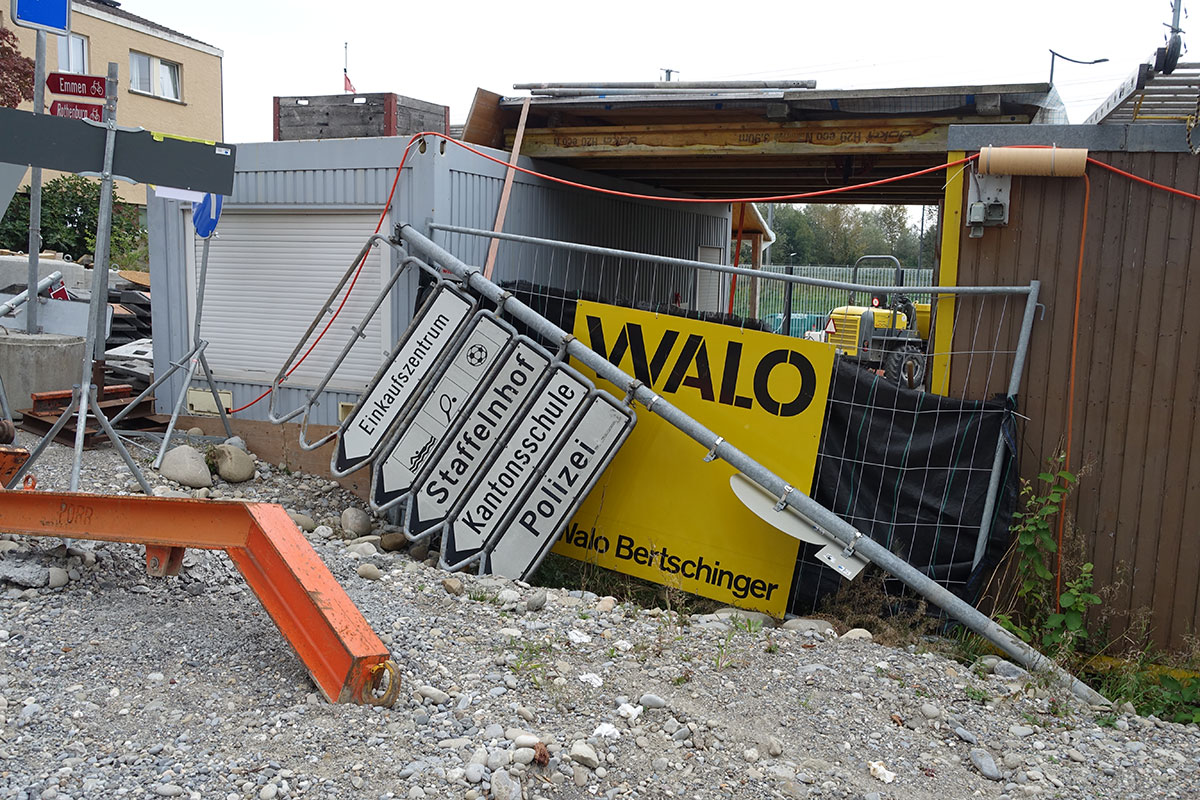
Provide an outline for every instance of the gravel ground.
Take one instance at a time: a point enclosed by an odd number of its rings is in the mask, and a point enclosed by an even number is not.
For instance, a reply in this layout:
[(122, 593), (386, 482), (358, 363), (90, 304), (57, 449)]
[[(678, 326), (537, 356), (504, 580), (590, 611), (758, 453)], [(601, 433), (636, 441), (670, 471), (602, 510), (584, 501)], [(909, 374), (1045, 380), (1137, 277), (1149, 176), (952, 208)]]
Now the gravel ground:
[[(866, 800), (1051, 797), (1072, 798), (1200, 798), (1200, 727), (1087, 708), (1004, 662), (969, 667), (916, 648), (890, 649), (832, 622), (794, 620), (779, 628), (719, 613), (691, 618), (619, 604), (611, 598), (439, 571), (426, 553), (378, 549), (387, 528), (376, 519), (372, 536), (342, 539), (342, 511), (364, 505), (331, 482), (258, 464), (257, 477), (237, 485), (216, 482), (211, 496), (279, 502), (316, 523), (308, 539), (388, 646), (403, 675), (400, 698), (392, 709), (328, 704), (224, 554), (190, 551), (179, 578), (148, 579), (139, 547), (88, 542), (0, 540), (4, 601), (0, 606), (0, 798), (273, 798), (852, 798)], [(129, 492), (133, 481), (109, 448), (85, 458), (84, 485), (95, 492)], [(71, 451), (53, 445), (36, 467), (40, 489), (64, 489)], [(179, 490), (151, 471), (151, 484)]]

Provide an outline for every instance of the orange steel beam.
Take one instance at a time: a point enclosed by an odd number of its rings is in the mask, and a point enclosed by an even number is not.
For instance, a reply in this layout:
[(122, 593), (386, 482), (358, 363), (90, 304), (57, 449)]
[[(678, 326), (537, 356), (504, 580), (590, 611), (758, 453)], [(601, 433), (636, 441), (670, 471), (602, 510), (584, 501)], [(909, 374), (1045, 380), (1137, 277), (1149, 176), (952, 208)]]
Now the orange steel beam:
[(4, 486), (16, 473), (28, 458), (29, 454), (26, 449), (7, 445), (0, 445), (0, 487)]
[[(69, 537), (146, 545), (148, 572), (157, 575), (176, 574), (185, 547), (226, 550), (278, 627), (307, 668), (315, 684), (329, 701), (391, 704), (398, 690), (398, 675), (387, 649), (281, 506), (270, 504), (166, 498), (0, 490), (0, 532), (38, 536)], [(390, 679), (383, 697), (375, 696), (386, 671)]]

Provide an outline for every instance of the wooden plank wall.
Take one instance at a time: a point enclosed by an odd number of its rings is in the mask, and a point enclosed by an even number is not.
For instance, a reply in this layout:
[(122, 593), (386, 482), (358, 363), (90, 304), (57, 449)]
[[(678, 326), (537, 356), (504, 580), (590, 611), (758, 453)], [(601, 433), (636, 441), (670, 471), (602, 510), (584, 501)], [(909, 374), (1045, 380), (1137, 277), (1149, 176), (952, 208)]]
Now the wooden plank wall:
[[(1115, 635), (1145, 620), (1157, 646), (1183, 648), (1200, 623), (1200, 418), (1200, 202), (1167, 194), (1093, 166), (1088, 168), (1091, 189), (1081, 287), (1072, 463), (1081, 480), (1069, 506), (1067, 555), (1071, 563), (1094, 562), (1097, 587), (1105, 587), (1108, 600), (1094, 620)], [(1083, 179), (1014, 177), (1009, 226), (987, 229), (981, 239), (962, 238), (959, 285), (1008, 284), (1041, 280), (1045, 317), (1035, 323), (1020, 399), (1020, 460), (1022, 476), (1035, 477), (1047, 457), (1065, 447), (1073, 307), (1085, 192)], [(1143, 177), (1193, 193), (1200, 192), (1200, 160), (1185, 153), (1091, 153), (1093, 157)], [(982, 330), (1001, 328), (1001, 341), (1015, 343), (1020, 312), (997, 319), (995, 302), (963, 302), (956, 331), (955, 350), (960, 352), (974, 316), (982, 314)], [(973, 377), (967, 377), (968, 396), (985, 393)], [(961, 387), (964, 379), (953, 374), (952, 383)]]

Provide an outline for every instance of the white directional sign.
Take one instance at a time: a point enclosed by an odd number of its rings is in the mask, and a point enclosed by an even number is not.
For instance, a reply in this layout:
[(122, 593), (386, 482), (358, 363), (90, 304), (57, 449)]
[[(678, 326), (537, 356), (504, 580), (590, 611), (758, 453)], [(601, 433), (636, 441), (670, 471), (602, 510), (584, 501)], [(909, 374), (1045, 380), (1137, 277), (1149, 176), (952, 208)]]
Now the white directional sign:
[(373, 478), (372, 503), (378, 510), (392, 505), (409, 493), (421, 468), (430, 458), (448, 429), (465, 411), (468, 399), (481, 387), (490, 370), (515, 335), (511, 327), (497, 319), (488, 312), (481, 312), (475, 317), (445, 371), (425, 396), (425, 401), (410, 421), (402, 425), (396, 437), (383, 448)]
[(564, 434), (563, 443), (546, 468), (529, 486), (524, 497), (519, 501), (500, 530), (499, 538), (489, 548), (485, 572), (515, 579), (525, 579), (540, 563), (597, 479), (616, 453), (635, 423), (634, 414), (606, 393), (596, 392), (572, 428)]
[(425, 380), (434, 372), (474, 307), (474, 303), (460, 292), (442, 285), (430, 301), (425, 304), (406, 332), (386, 366), (380, 370), (368, 392), (342, 424), (331, 464), (331, 470), (335, 476), (344, 476), (368, 462), (374, 457), (391, 425), (402, 414)]
[(489, 382), (476, 396), (469, 412), (446, 436), (415, 482), (415, 488), (404, 521), (403, 531), (410, 536), (418, 535), (442, 524), (473, 478), (488, 461), (492, 452), (528, 399), (540, 385), (542, 376), (550, 366), (550, 359), (532, 342), (522, 337), (506, 355)]
[(456, 568), (480, 553), (498, 529), (507, 513), (548, 458), (565, 431), (569, 430), (576, 411), (580, 409), (592, 387), (571, 369), (558, 364), (552, 375), (524, 411), (521, 418), (512, 425), (499, 453), (483, 474), (479, 476), (442, 528), (442, 561), (446, 568)]

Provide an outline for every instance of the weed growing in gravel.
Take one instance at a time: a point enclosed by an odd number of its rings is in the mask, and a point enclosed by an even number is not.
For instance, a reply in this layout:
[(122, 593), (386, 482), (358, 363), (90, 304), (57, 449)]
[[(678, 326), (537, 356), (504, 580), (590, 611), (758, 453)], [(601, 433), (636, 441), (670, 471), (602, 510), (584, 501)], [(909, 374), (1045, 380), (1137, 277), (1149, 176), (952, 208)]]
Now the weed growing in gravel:
[(891, 647), (901, 647), (910, 644), (923, 644), (924, 637), (935, 632), (939, 624), (937, 617), (927, 614), (927, 603), (921, 598), (912, 598), (893, 592), (887, 581), (887, 575), (876, 566), (866, 568), (853, 582), (847, 583), (821, 604), (819, 615), (837, 620), (847, 628), (862, 627), (871, 631), (874, 641)]
[(1070, 703), (1063, 698), (1059, 697), (1051, 697), (1049, 700), (1048, 713), (1057, 718), (1066, 718), (1072, 715)]
[(1066, 457), (1061, 452), (1047, 460), (1048, 470), (1039, 474), (1037, 484), (1023, 481), (1020, 492), (1021, 511), (1014, 511), (1010, 530), (1013, 540), (1009, 555), (1015, 586), (1006, 602), (999, 602), (996, 618), (1001, 625), (1025, 641), (1046, 648), (1049, 654), (1071, 661), (1077, 644), (1088, 637), (1084, 622), (1090, 608), (1101, 603), (1101, 598), (1093, 592), (1092, 563), (1083, 563), (1074, 579), (1063, 580), (1063, 591), (1056, 593), (1056, 579), (1053, 567), (1063, 561), (1055, 535), (1055, 524), (1064, 502), (1078, 481), (1077, 476), (1061, 468)]
[(990, 694), (986, 690), (976, 687), (970, 686), (966, 686), (964, 691), (968, 698), (973, 701), (982, 705), (986, 704), (991, 698)]
[(764, 650), (764, 652), (771, 654), (777, 653), (779, 650), (779, 645), (772, 637), (768, 636)]
[(469, 591), (468, 596), (470, 600), (478, 602), (487, 602), (493, 604), (499, 603), (497, 595), (480, 588), (474, 588)]
[(526, 675), (534, 686), (540, 688), (547, 688), (545, 659), (551, 653), (552, 647), (549, 641), (526, 641), (518, 643), (513, 641), (512, 645), (515, 649), (515, 653), (511, 658), (507, 659), (509, 668), (517, 675)]
[(1096, 656), (1085, 665), (1082, 677), (1108, 698), (1118, 702), (1128, 701), (1142, 714), (1181, 723), (1200, 722), (1200, 640), (1187, 639), (1183, 651), (1174, 653), (1160, 652), (1147, 641), (1150, 635), (1149, 623), (1142, 621), (1124, 633), (1122, 640), (1142, 643), (1120, 660)]
[(730, 616), (728, 621), (734, 631), (750, 634), (758, 634), (764, 626), (760, 620), (742, 617), (738, 615)]
[(735, 658), (731, 644), (737, 629), (730, 628), (723, 640), (718, 644), (717, 649), (714, 655), (714, 665), (717, 671), (722, 671), (735, 663)]

